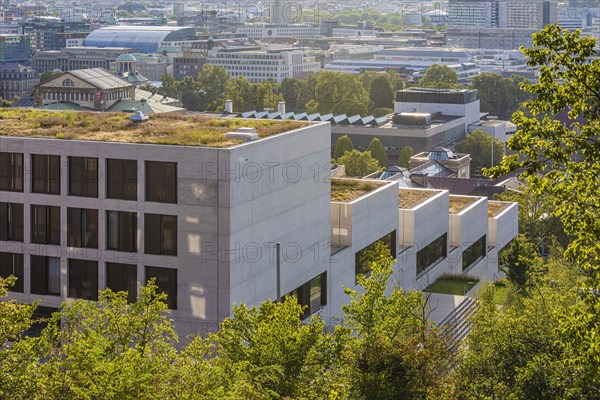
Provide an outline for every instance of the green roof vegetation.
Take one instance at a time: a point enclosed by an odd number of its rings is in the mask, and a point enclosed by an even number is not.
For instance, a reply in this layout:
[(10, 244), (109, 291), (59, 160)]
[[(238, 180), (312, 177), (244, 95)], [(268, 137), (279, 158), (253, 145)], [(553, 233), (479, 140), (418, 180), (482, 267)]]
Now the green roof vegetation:
[(375, 189), (381, 185), (374, 182), (367, 182), (359, 180), (345, 179), (331, 179), (331, 201), (338, 202), (349, 202)]
[(399, 208), (404, 209), (411, 209), (415, 207), (419, 204), (439, 193), (439, 191), (429, 190), (400, 189), (399, 194)]
[(452, 214), (456, 214), (458, 213), (471, 204), (478, 200), (478, 198), (475, 198), (463, 196), (457, 196), (449, 195), (449, 212)]
[(506, 203), (500, 202), (488, 201), (488, 218), (492, 218), (499, 214), (507, 205)]
[(479, 281), (477, 278), (466, 275), (443, 275), (435, 281), (435, 282), (425, 289), (425, 292), (434, 293), (438, 293), (463, 296), (475, 286)]
[(130, 113), (119, 113), (59, 111), (24, 109), (0, 109), (0, 136), (30, 137), (115, 142), (216, 147), (221, 148), (243, 143), (241, 139), (227, 137), (223, 135), (242, 127), (255, 128), (260, 138), (266, 137), (305, 126), (307, 122), (296, 121), (248, 120), (233, 118), (208, 117), (204, 115), (157, 114), (150, 116), (149, 120), (143, 123), (134, 123), (129, 120)]

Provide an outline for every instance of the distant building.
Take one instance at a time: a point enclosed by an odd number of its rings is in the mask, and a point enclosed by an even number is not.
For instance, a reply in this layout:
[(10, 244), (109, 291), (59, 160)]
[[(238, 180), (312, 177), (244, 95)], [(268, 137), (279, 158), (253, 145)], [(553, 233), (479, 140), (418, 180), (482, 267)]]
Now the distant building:
[(163, 41), (180, 41), (194, 39), (196, 33), (195, 28), (191, 27), (165, 26), (112, 26), (98, 29), (90, 33), (86, 38), (84, 42), (85, 46), (110, 47), (126, 47), (135, 48), (138, 52), (147, 53), (151, 53), (157, 50)]
[(320, 64), (316, 62), (314, 57), (309, 55), (307, 49), (297, 48), (282, 48), (264, 49), (258, 46), (247, 47), (221, 48), (215, 48), (208, 51), (207, 63), (220, 66), (226, 69), (232, 78), (244, 76), (251, 82), (257, 83), (270, 79), (280, 83), (286, 78), (295, 78), (307, 73), (320, 70)]
[(36, 50), (59, 50), (67, 46), (67, 39), (84, 38), (94, 27), (88, 22), (81, 21), (77, 22), (66, 22), (58, 20), (37, 20), (23, 23), (24, 34), (30, 37), (31, 47)]
[(427, 163), (433, 160), (438, 162), (454, 172), (457, 178), (470, 178), (470, 166), (471, 156), (468, 154), (461, 154), (452, 152), (451, 150), (443, 147), (437, 147), (428, 152), (422, 152), (414, 155), (410, 158), (409, 169), (412, 169)]
[(511, 50), (518, 49), (522, 46), (529, 47), (533, 44), (532, 34), (538, 31), (537, 29), (525, 28), (491, 28), (463, 27), (461, 28), (448, 28), (446, 35), (447, 43), (447, 47), (482, 49), (492, 49)]
[(173, 58), (173, 78), (178, 81), (183, 80), (186, 76), (190, 76), (195, 79), (196, 79), (202, 67), (206, 62), (207, 50), (186, 48), (183, 52), (181, 56), (177, 56)]
[(0, 63), (6, 62), (29, 63), (31, 58), (29, 38), (24, 35), (4, 34), (0, 34)]
[(139, 72), (137, 66), (137, 62), (136, 57), (130, 54), (123, 54), (117, 58), (114, 64), (114, 68), (117, 75), (124, 80), (136, 86), (139, 86), (148, 83), (148, 79)]
[(450, 27), (489, 28), (521, 28), (540, 29), (547, 25), (557, 21), (557, 2), (552, 0), (449, 0), (448, 7), (448, 22)]
[(125, 112), (141, 111), (145, 114), (186, 111), (167, 98), (154, 97), (152, 93), (144, 92), (140, 96), (136, 96), (136, 86), (108, 71), (98, 68), (93, 69), (75, 70), (64, 73), (57, 77), (36, 86), (34, 94), (34, 107), (56, 110), (87, 110)]
[(39, 74), (31, 68), (15, 62), (0, 63), (0, 98), (13, 101), (17, 96), (21, 98), (28, 96), (33, 92), (34, 87), (39, 81)]
[(115, 62), (119, 55), (135, 53), (136, 49), (128, 47), (103, 47), (81, 46), (62, 48), (61, 50), (45, 51), (36, 52), (33, 57), (33, 68), (40, 72), (58, 70), (65, 72), (73, 70), (91, 68), (98, 68), (109, 69), (111, 64)]
[(286, 25), (275, 25), (265, 24), (261, 25), (251, 24), (246, 25), (235, 28), (235, 32), (239, 34), (245, 34), (249, 38), (309, 38), (321, 35), (321, 28), (318, 26), (302, 24), (290, 24)]

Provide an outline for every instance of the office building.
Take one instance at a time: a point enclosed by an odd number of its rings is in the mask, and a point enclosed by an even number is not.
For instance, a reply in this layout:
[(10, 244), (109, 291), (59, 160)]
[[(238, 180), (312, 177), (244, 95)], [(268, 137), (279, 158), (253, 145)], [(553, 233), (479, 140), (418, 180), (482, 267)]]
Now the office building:
[(41, 51), (35, 53), (32, 60), (33, 68), (40, 72), (58, 70), (65, 72), (78, 69), (97, 68), (110, 69), (111, 64), (116, 62), (116, 60), (120, 55), (135, 53), (136, 49), (129, 47), (103, 47), (81, 46), (62, 48), (61, 50)]
[(311, 72), (320, 70), (320, 65), (313, 56), (310, 56), (307, 49), (299, 48), (270, 48), (264, 49), (260, 46), (246, 47), (212, 48), (207, 54), (207, 63), (220, 66), (226, 69), (232, 78), (243, 76), (253, 83), (258, 83), (270, 79), (280, 83), (286, 78), (296, 78)]
[(557, 21), (557, 2), (553, 0), (449, 0), (448, 7), (448, 23), (451, 28), (463, 27), (468, 28), (518, 28), (541, 29), (547, 25)]
[[(330, 124), (292, 121), (246, 121), (250, 127), (229, 133), (245, 121), (202, 116), (152, 117), (146, 122), (131, 125), (127, 115), (112, 114), (112, 128), (92, 113), (78, 114), (80, 124), (91, 123), (96, 128), (92, 137), (81, 126), (66, 132), (67, 141), (34, 124), (34, 118), (21, 118), (13, 113), (0, 127), (0, 227), (0, 254), (4, 263), (2, 273), (15, 274), (19, 279), (9, 296), (21, 302), (41, 301), (40, 306), (55, 308), (65, 299), (97, 299), (98, 289), (127, 290), (132, 301), (140, 285), (155, 277), (159, 290), (167, 294), (170, 314), (181, 337), (193, 332), (203, 334), (218, 328), (218, 323), (230, 315), (234, 303), (252, 306), (293, 293), (306, 308), (305, 317), (318, 313), (330, 324), (349, 300), (343, 287), (355, 288), (357, 276), (371, 271), (366, 255), (378, 243), (386, 244), (395, 260), (391, 282), (407, 289), (423, 289), (443, 274), (453, 273), (492, 279), (497, 271), (497, 254), (518, 232), (518, 204), (493, 202), (484, 197), (453, 196), (444, 190), (399, 189), (397, 183), (372, 180), (330, 179)], [(184, 133), (193, 126), (208, 130), (208, 137), (190, 137)], [(58, 113), (45, 124), (61, 124), (62, 114)]]
[(31, 59), (29, 38), (24, 35), (4, 34), (0, 34), (0, 63), (7, 62), (14, 62), (18, 63), (29, 64)]

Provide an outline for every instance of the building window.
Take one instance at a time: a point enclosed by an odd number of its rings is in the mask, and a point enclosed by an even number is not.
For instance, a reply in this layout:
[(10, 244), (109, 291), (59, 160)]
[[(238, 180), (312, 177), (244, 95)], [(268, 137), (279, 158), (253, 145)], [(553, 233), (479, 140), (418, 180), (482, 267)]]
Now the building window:
[(126, 291), (128, 294), (127, 298), (128, 302), (132, 303), (136, 301), (137, 293), (137, 266), (133, 265), (117, 263), (106, 263), (107, 288), (108, 288), (115, 292)]
[(417, 276), (423, 272), (431, 266), (436, 264), (447, 256), (447, 233), (445, 233), (439, 237), (422, 249), (417, 252), (416, 263), (417, 261), (416, 270)]
[(60, 207), (55, 206), (35, 205), (31, 205), (31, 242), (38, 244), (49, 244), (60, 245)]
[(67, 208), (67, 244), (69, 247), (90, 248), (98, 248), (98, 210), (93, 209), (73, 208)]
[(146, 161), (146, 200), (149, 201), (167, 203), (177, 203), (177, 163), (171, 162), (162, 162)]
[(326, 272), (317, 276), (289, 293), (287, 294), (290, 296), (296, 296), (298, 303), (304, 308), (304, 312), (302, 319), (306, 318), (319, 310), (327, 304), (327, 298), (326, 294), (327, 290), (327, 273)]
[(98, 296), (98, 270), (97, 261), (73, 259), (69, 259), (68, 284), (69, 288), (68, 293), (68, 297), (76, 298), (80, 298), (88, 300), (97, 300)]
[(396, 231), (395, 230), (355, 253), (355, 276), (357, 281), (358, 276), (363, 275), (367, 276), (370, 275), (372, 264), (380, 255), (381, 251), (388, 252), (393, 259), (396, 259)]
[(137, 214), (133, 212), (111, 211), (107, 211), (107, 249), (128, 252), (133, 252), (137, 251)]
[(73, 81), (71, 79), (67, 78), (62, 81), (62, 86), (65, 87), (73, 87), (74, 85)]
[(98, 158), (76, 157), (69, 157), (69, 194), (74, 196), (91, 197), (98, 197)]
[(486, 235), (483, 235), (482, 237), (462, 252), (462, 270), (464, 271), (482, 259), (486, 254)]
[(21, 254), (10, 253), (0, 252), (0, 277), (6, 278), (10, 276), (14, 276), (18, 279), (12, 287), (8, 288), (10, 291), (24, 293), (24, 278), (23, 255)]
[(107, 198), (121, 199), (126, 200), (137, 200), (137, 160), (107, 159), (106, 161), (107, 175)]
[(0, 240), (9, 241), (23, 241), (24, 232), (23, 225), (24, 221), (23, 208), (23, 204), (0, 202)]
[(31, 293), (43, 295), (60, 295), (60, 259), (55, 257), (36, 256), (32, 255), (30, 259), (31, 263)]
[(177, 256), (177, 216), (153, 214), (145, 214), (145, 254), (168, 255)]
[(155, 278), (158, 289), (158, 292), (167, 294), (167, 298), (166, 302), (169, 309), (177, 309), (177, 269), (146, 266), (146, 281)]
[(48, 155), (34, 155), (32, 157), (32, 190), (35, 193), (50, 194), (60, 195), (60, 156)]
[(23, 182), (23, 154), (17, 153), (0, 152), (0, 190), (9, 191), (15, 191), (22, 192), (24, 187)]

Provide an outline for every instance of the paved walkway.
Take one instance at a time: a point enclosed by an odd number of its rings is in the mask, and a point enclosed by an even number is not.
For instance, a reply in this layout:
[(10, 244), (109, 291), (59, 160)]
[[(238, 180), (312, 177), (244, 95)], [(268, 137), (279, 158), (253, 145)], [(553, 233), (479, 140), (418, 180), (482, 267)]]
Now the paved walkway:
[(447, 316), (464, 300), (466, 296), (432, 293), (426, 294), (430, 296), (427, 303), (429, 307), (428, 314), (429, 312), (428, 319), (438, 324)]

